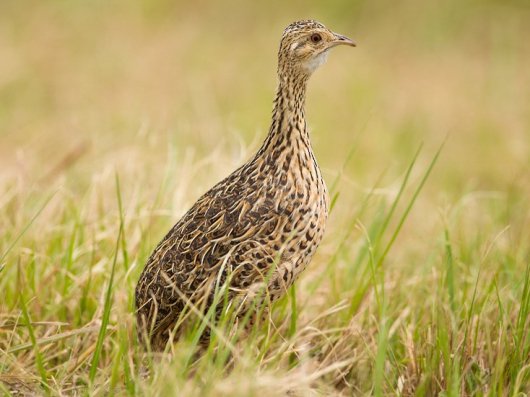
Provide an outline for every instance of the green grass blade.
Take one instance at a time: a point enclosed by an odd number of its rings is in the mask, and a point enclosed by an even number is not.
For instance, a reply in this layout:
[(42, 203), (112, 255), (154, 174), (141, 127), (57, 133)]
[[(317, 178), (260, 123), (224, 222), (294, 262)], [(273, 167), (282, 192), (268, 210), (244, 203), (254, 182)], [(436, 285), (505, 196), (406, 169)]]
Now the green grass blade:
[[(420, 192), (424, 186), (434, 167), (444, 146), (446, 141), (444, 141), (440, 146), (434, 156), (415, 191), (404, 212), (400, 219), (396, 228), (382, 255), (381, 256), (378, 261), (377, 266), (378, 267), (382, 265), (388, 253), (393, 245), (395, 241), (417, 198)], [(416, 157), (415, 157), (412, 163), (412, 165), (415, 161)]]
[[(106, 292), (103, 312), (100, 329), (97, 340), (95, 349), (91, 363), (89, 374), (90, 383), (93, 384), (97, 372), (98, 364), (101, 358), (102, 348), (107, 332), (107, 328), (109, 321), (112, 304), (112, 293), (114, 282), (115, 271), (120, 245), (120, 240), (122, 239), (123, 229), (122, 215), (120, 213), (120, 224), (111, 270), (108, 287)], [(121, 201), (121, 194), (118, 176), (116, 174), (116, 187), (119, 204)]]
[(388, 343), (388, 320), (386, 317), (386, 303), (384, 297), (381, 307), (379, 327), (379, 330), (377, 338), (377, 353), (375, 359), (373, 379), (374, 395), (377, 397), (383, 396), (385, 373), (385, 364), (387, 355)]
[(387, 215), (384, 220), (377, 237), (374, 242), (374, 246), (378, 247), (381, 239), (384, 233), (387, 229), (391, 219), (395, 211), (403, 193), (407, 185), (414, 166), (417, 160), (423, 146), (421, 143), (414, 155), (412, 160), (409, 165), (407, 169), (404, 177), (399, 189), (398, 193), (395, 198)]
[(446, 264), (446, 282), (448, 293), (450, 307), (454, 317), (456, 312), (455, 297), (455, 287), (454, 264), (454, 257), (450, 239), (448, 226), (446, 224), (444, 231), (445, 252), (446, 258), (445, 262)]
[[(33, 326), (32, 320), (28, 310), (22, 289), (19, 294), (19, 300), (23, 318), (27, 326), (28, 331), (31, 343), (35, 356), (36, 365), (41, 379), (41, 383), (46, 392), (49, 393), (50, 387), (48, 383), (48, 374), (45, 367), (43, 358), (41, 354)], [(21, 276), (20, 273), (20, 266), (19, 269), (19, 280)]]
[(0, 266), (2, 265), (5, 259), (9, 253), (14, 247), (20, 239), (27, 231), (43, 211), (57, 192), (56, 190), (55, 192), (51, 194), (46, 198), (41, 206), (22, 230), (11, 243), (6, 250), (0, 257)]

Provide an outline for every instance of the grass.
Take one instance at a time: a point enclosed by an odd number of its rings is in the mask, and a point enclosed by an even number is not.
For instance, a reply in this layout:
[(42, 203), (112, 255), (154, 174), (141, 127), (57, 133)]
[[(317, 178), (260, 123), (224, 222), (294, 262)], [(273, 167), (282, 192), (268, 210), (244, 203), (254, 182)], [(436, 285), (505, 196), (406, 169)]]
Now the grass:
[[(420, 2), (356, 1), (270, 3), (267, 8), (230, 1), (197, 5), (163, 1), (92, 3), (30, 1), (31, 8), (9, 0), (0, 5), (0, 344), (0, 395), (19, 391), (44, 395), (135, 395), (236, 396), (287, 395), (518, 396), (530, 393), (530, 95), (530, 45), (527, 40), (530, 9), (521, 1)], [(337, 49), (310, 82), (307, 112), (316, 154), (331, 192), (332, 210), (325, 238), (311, 264), (284, 298), (274, 303), (269, 316), (246, 333), (228, 312), (214, 328), (211, 343), (200, 355), (195, 354), (200, 332), (211, 322), (212, 312), (202, 316), (192, 309), (186, 314), (191, 321), (181, 339), (156, 356), (139, 348), (134, 319), (134, 286), (146, 259), (165, 232), (206, 189), (248, 158), (265, 137), (275, 82), (275, 52), (281, 29), (292, 20), (312, 16), (358, 41), (358, 49)], [(222, 287), (217, 293), (218, 304), (225, 304)]]

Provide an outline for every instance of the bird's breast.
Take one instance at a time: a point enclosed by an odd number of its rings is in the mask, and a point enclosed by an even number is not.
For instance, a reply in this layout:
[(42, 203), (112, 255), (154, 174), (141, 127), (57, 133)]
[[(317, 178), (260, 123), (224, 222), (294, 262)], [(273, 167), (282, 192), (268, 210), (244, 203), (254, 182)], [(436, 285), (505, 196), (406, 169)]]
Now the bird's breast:
[(328, 215), (329, 201), (327, 189), (320, 170), (312, 152), (308, 150), (302, 153), (297, 153), (293, 151), (288, 151), (280, 156), (279, 161), (275, 167), (270, 178), (270, 191), (274, 191), (276, 196), (274, 201), (278, 206), (278, 210), (292, 222), (293, 229), (302, 232), (314, 224), (325, 224)]

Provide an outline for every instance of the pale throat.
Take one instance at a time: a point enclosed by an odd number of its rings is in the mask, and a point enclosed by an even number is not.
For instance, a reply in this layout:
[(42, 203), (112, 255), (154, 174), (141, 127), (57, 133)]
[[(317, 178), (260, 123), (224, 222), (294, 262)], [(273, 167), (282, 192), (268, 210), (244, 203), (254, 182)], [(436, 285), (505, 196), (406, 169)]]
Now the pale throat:
[(328, 50), (324, 50), (317, 55), (313, 57), (309, 60), (303, 63), (303, 67), (310, 73), (312, 73), (319, 67), (324, 64), (327, 60), (328, 54)]

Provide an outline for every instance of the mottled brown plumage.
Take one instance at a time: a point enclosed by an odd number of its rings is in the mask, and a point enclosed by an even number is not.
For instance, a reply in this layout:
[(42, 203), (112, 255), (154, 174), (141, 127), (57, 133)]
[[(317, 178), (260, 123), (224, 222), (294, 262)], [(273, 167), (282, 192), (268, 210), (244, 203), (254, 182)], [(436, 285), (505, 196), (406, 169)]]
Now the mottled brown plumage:
[(264, 289), (272, 301), (281, 296), (310, 261), (323, 236), (329, 207), (327, 189), (313, 153), (306, 124), (304, 108), (307, 81), (314, 70), (325, 61), (329, 49), (339, 44), (354, 45), (348, 38), (332, 32), (316, 21), (307, 20), (293, 23), (286, 28), (283, 34), (279, 51), (278, 73), (279, 83), (274, 105), (272, 123), (266, 140), (253, 158), (203, 195), (169, 232), (151, 255), (139, 280), (136, 290), (137, 319), (140, 338), (150, 344), (154, 350), (163, 349), (180, 314), (189, 302), (205, 310), (211, 305), (215, 288), (227, 283), (229, 301), (237, 305), (238, 313), (244, 313), (257, 292)]

